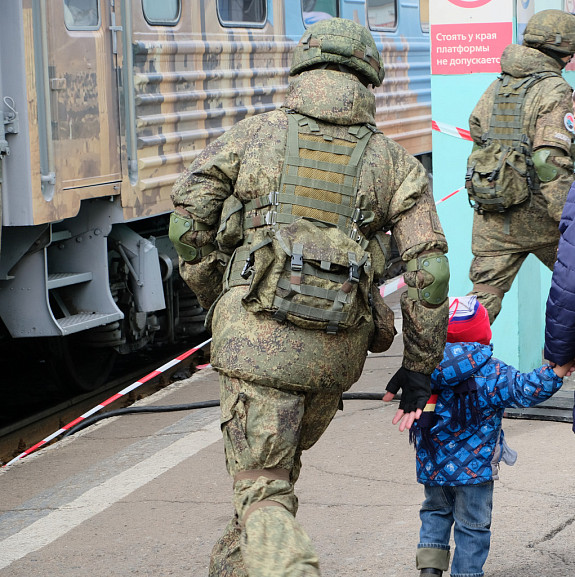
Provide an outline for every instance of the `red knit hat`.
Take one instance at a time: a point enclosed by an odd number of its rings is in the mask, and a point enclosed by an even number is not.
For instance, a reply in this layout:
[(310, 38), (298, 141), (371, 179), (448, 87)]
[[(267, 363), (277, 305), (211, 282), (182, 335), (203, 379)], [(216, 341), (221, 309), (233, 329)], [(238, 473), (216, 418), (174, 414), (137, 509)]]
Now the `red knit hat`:
[(447, 342), (478, 342), (485, 345), (490, 344), (492, 335), (488, 313), (484, 306), (478, 301), (476, 296), (465, 296), (463, 297), (449, 297), (449, 304), (450, 316), (449, 318), (447, 336)]

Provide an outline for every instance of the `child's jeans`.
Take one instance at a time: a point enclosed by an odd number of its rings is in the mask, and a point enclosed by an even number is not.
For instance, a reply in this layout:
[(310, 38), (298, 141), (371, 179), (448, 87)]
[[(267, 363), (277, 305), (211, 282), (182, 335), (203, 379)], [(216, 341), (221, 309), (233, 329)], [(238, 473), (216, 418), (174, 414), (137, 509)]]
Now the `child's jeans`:
[(451, 568), (451, 577), (484, 577), (483, 566), (488, 556), (490, 545), (493, 492), (493, 481), (476, 485), (448, 486), (425, 486), (425, 498), (420, 511), (421, 527), (417, 555), (417, 569), (432, 567), (444, 571), (448, 570), (451, 527), (454, 526), (454, 536), (455, 546)]

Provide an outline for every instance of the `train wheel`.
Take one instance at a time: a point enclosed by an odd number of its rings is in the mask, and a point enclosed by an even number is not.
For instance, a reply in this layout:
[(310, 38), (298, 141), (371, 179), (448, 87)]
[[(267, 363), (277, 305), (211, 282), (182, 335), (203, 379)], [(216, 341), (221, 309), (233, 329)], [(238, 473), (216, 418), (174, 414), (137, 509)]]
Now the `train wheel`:
[(109, 377), (116, 361), (117, 353), (112, 347), (97, 347), (91, 346), (80, 340), (74, 335), (54, 339), (50, 344), (50, 355), (51, 363), (59, 384), (65, 388), (85, 392), (90, 392), (102, 386)]

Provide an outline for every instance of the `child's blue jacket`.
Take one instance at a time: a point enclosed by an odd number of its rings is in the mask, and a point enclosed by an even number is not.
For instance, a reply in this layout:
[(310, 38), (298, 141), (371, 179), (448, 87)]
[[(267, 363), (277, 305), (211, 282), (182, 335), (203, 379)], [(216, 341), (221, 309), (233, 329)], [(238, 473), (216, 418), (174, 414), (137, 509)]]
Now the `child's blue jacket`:
[[(431, 376), (432, 390), (438, 395), (435, 408), (435, 423), (429, 431), (432, 450), (428, 450), (422, 440), (423, 418), (412, 427), (416, 444), (416, 465), (418, 482), (428, 485), (463, 485), (478, 484), (497, 479), (498, 464), (500, 459), (501, 425), (505, 407), (532, 407), (551, 397), (562, 386), (562, 379), (557, 376), (549, 365), (545, 365), (528, 373), (523, 373), (493, 357), (492, 347), (476, 343), (447, 343), (443, 359)], [(458, 393), (461, 383), (473, 383), (473, 378), (477, 386), (477, 392), (465, 396), (466, 410), (464, 424), (459, 424), (457, 417), (458, 404), (462, 398)], [(474, 403), (479, 419), (473, 424), (470, 402)]]

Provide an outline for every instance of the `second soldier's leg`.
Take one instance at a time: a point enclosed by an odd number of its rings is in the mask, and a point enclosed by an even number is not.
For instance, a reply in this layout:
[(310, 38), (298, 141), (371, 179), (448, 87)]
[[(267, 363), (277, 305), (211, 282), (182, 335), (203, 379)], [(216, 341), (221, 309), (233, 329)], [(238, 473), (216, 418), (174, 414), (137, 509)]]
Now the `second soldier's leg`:
[(472, 261), (469, 276), (474, 288), (469, 294), (476, 295), (478, 299), (485, 307), (489, 314), (491, 325), (501, 310), (503, 297), (510, 288), (518, 272), (528, 253), (513, 253), (494, 256), (475, 256)]

